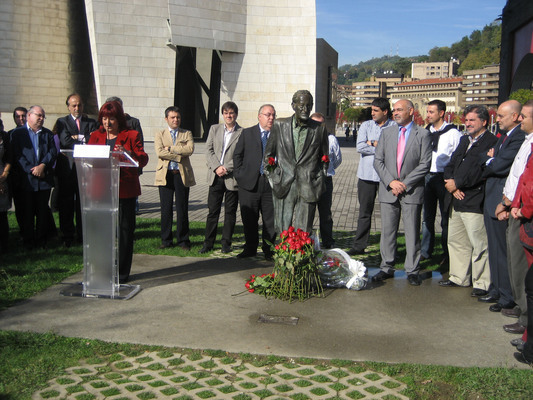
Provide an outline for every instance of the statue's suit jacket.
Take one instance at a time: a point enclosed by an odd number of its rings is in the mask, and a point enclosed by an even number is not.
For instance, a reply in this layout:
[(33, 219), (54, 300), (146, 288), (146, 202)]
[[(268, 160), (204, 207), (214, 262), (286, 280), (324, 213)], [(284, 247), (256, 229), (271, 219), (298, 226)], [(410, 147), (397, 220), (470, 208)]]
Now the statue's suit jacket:
[[(190, 187), (196, 184), (192, 167), (189, 156), (194, 152), (194, 142), (192, 132), (178, 127), (178, 135), (176, 140), (176, 144), (173, 144), (171, 133), (168, 128), (157, 132), (154, 139), (156, 153), (158, 157), (158, 161), (156, 169), (155, 182), (155, 186), (166, 186), (166, 177), (168, 170), (168, 165), (171, 160), (177, 162), (180, 173), (184, 186)], [(170, 151), (166, 150), (165, 147), (171, 147)]]
[[(211, 126), (206, 143), (207, 179), (208, 184), (211, 185), (214, 183), (216, 176), (215, 170), (222, 165), (220, 163), (224, 149), (224, 138), (225, 124), (218, 124)], [(224, 156), (223, 165), (226, 169), (228, 173), (223, 178), (226, 189), (234, 191), (238, 189), (236, 181), (234, 177), (234, 166), (233, 157), (236, 143), (237, 143), (243, 128), (236, 124), (235, 128), (228, 143), (227, 143)]]
[(325, 128), (315, 121), (310, 119), (307, 121), (308, 131), (300, 156), (296, 159), (292, 128), (293, 117), (278, 119), (274, 122), (266, 147), (264, 158), (264, 162), (267, 166), (269, 157), (276, 158), (277, 166), (272, 172), (265, 168), (265, 173), (272, 187), (274, 196), (281, 199), (286, 197), (294, 181), (298, 185), (300, 198), (304, 201), (310, 203), (317, 202), (325, 189), (325, 182), (328, 163), (322, 162), (322, 157), (329, 154), (328, 134)]
[(396, 159), (398, 143), (398, 137), (399, 127), (395, 125), (388, 127), (383, 130), (375, 152), (374, 167), (380, 178), (379, 197), (379, 202), (390, 203), (395, 203), (398, 199), (392, 192), (389, 184), (394, 180), (398, 180), (404, 183), (407, 187), (406, 191), (401, 197), (402, 202), (410, 204), (423, 204), (424, 194), (424, 178), (430, 169), (432, 153), (429, 132), (413, 123), (407, 142), (400, 171), (400, 176), (398, 176)]

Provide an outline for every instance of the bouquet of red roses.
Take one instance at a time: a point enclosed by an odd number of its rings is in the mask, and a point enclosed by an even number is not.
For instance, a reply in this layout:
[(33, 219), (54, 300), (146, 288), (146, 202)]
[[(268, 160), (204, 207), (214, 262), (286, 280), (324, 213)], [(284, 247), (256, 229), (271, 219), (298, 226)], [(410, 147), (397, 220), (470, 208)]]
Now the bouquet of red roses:
[(316, 253), (314, 247), (314, 242), (309, 233), (291, 226), (280, 234), (281, 242), (275, 246), (273, 258), (275, 263), (274, 270), (275, 275), (272, 282), (271, 295), (281, 299), (290, 301), (295, 298), (303, 300), (313, 295), (321, 295), (323, 292), (322, 284), (318, 275), (318, 267)]

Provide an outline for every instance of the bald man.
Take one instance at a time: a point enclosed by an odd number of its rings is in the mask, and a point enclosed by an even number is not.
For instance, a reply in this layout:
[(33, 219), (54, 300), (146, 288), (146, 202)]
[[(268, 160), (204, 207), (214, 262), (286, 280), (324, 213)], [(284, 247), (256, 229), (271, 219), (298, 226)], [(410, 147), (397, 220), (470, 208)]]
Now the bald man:
[(371, 278), (375, 282), (381, 282), (394, 276), (397, 247), (397, 235), (401, 216), (405, 232), (406, 254), (404, 266), (409, 284), (416, 286), (420, 286), (419, 270), (420, 256), (420, 233), (421, 213), (424, 196), (424, 185), (425, 175), (429, 172), (432, 156), (431, 139), (428, 131), (414, 123), (414, 106), (410, 100), (402, 99), (395, 103), (393, 109), (393, 117), (397, 125), (386, 127), (382, 132), (375, 151), (374, 168), (380, 178), (379, 193), (379, 199), (381, 206), (381, 212), (382, 230), (380, 242), (381, 263), (379, 272)]
[(504, 309), (513, 309), (515, 306), (508, 269), (506, 236), (506, 232), (508, 224), (508, 220), (498, 220), (495, 213), (497, 206), (502, 202), (502, 193), (513, 162), (525, 138), (525, 132), (520, 129), (520, 122), (521, 104), (515, 100), (509, 100), (499, 106), (497, 112), (497, 121), (502, 134), (496, 144), (481, 160), (483, 171), (483, 178), (487, 179), (485, 184), (484, 221), (487, 233), (489, 263), (491, 282), (488, 295), (480, 298), (480, 302), (494, 302), (488, 309), (494, 312), (500, 312)]

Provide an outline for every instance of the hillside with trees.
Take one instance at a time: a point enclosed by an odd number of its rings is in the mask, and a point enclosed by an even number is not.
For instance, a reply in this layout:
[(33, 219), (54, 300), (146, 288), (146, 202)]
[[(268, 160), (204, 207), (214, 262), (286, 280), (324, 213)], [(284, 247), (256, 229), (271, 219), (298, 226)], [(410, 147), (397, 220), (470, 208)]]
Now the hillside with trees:
[(495, 22), (479, 30), (475, 30), (468, 36), (463, 37), (460, 41), (454, 43), (450, 46), (432, 48), (427, 55), (422, 55), (410, 57), (386, 56), (361, 62), (356, 65), (347, 64), (339, 67), (338, 84), (349, 84), (353, 82), (369, 80), (372, 75), (390, 72), (402, 74), (408, 77), (411, 73), (411, 63), (428, 61), (432, 62), (447, 61), (451, 58), (457, 59), (461, 62), (458, 72), (460, 76), (464, 70), (481, 68), (485, 65), (496, 64), (500, 62), (501, 26), (500, 22)]

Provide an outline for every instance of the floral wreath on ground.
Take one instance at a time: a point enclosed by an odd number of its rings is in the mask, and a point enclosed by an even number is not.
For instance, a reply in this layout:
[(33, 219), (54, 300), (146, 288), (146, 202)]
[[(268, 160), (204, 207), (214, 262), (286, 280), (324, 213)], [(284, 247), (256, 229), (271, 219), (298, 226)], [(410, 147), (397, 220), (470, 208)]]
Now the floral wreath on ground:
[(297, 299), (301, 301), (313, 296), (322, 296), (324, 287), (336, 288), (343, 287), (354, 290), (361, 290), (366, 286), (367, 278), (367, 273), (363, 263), (352, 259), (343, 251), (339, 249), (328, 250), (322, 253), (315, 248), (315, 241), (309, 233), (291, 226), (280, 234), (280, 243), (276, 244), (273, 251), (274, 269), (272, 273), (258, 276), (252, 274), (245, 284), (246, 289), (250, 292), (264, 295), (265, 297), (291, 301)]

